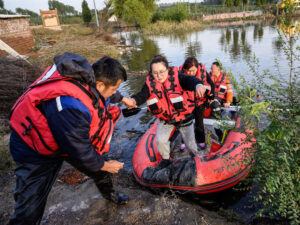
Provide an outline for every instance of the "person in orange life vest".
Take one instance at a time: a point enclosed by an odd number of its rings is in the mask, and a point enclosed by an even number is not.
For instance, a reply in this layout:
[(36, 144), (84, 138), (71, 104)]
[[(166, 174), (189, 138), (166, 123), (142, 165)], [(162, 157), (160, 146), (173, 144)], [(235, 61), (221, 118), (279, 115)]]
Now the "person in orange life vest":
[(219, 63), (217, 62), (213, 62), (211, 67), (211, 71), (209, 74), (210, 77), (213, 82), (214, 82), (215, 86), (215, 97), (225, 108), (229, 108), (230, 105), (233, 101), (233, 90), (228, 74), (225, 74), (221, 72), (221, 68)]
[(12, 156), (16, 163), (15, 173), (17, 182), (14, 194), (15, 202), (15, 211), (8, 224), (39, 224), (42, 218), (48, 195), (62, 165), (63, 161), (66, 161), (79, 170), (92, 178), (103, 197), (118, 204), (124, 204), (129, 200), (126, 195), (116, 192), (111, 177), (111, 173), (116, 173), (123, 168), (123, 163), (115, 160), (108, 160), (107, 154), (113, 129), (121, 113), (118, 107), (108, 105), (109, 101), (127, 103), (128, 98), (125, 98), (116, 92), (121, 82), (127, 79), (126, 71), (118, 61), (109, 57), (103, 57), (91, 66), (86, 59), (81, 56), (71, 53), (55, 56), (53, 66), (47, 68), (43, 75), (34, 82), (17, 101), (11, 110), (10, 119), (11, 128), (10, 149)]
[[(230, 105), (233, 101), (233, 91), (232, 87), (228, 74), (225, 74), (221, 72), (221, 67), (219, 63), (217, 62), (213, 62), (211, 67), (211, 71), (209, 75), (214, 83), (215, 85), (215, 97), (214, 101), (209, 105), (212, 109), (212, 115), (221, 115), (222, 118), (231, 118), (231, 111), (227, 110), (226, 109), (230, 107)], [(223, 134), (222, 130), (218, 128), (215, 129), (215, 130), (218, 137), (221, 142), (223, 135)], [(225, 109), (223, 110), (222, 109), (222, 113), (220, 106), (223, 105)]]
[[(210, 78), (207, 73), (204, 65), (198, 62), (196, 58), (194, 57), (188, 57), (180, 68), (180, 71), (187, 75), (196, 77), (202, 81), (206, 90), (205, 96), (201, 98), (195, 96), (193, 92), (189, 92), (190, 99), (194, 100), (195, 102), (195, 109), (193, 113), (194, 113), (195, 119), (195, 135), (197, 143), (201, 150), (205, 150), (206, 147), (205, 142), (205, 135), (204, 126), (203, 122), (204, 112), (206, 105), (210, 100), (214, 98), (214, 84), (212, 80)], [(181, 144), (181, 149), (185, 148), (185, 144)]]
[(187, 76), (183, 74), (178, 74), (178, 70), (176, 67), (172, 68), (169, 68), (167, 59), (161, 55), (157, 55), (152, 60), (150, 64), (150, 70), (145, 83), (140, 92), (132, 96), (133, 102), (130, 108), (136, 107), (136, 105), (140, 105), (146, 102), (150, 112), (159, 119), (156, 138), (157, 146), (158, 150), (162, 157), (162, 159), (160, 166), (164, 167), (170, 163), (170, 143), (169, 138), (175, 126), (179, 130), (186, 145), (192, 157), (197, 155), (197, 146), (195, 140), (193, 125), (192, 121), (193, 117), (192, 111), (194, 110), (194, 103), (188, 100), (188, 96), (186, 95), (184, 90), (195, 91), (199, 96), (203, 96), (205, 92), (205, 88), (200, 80), (195, 77)]

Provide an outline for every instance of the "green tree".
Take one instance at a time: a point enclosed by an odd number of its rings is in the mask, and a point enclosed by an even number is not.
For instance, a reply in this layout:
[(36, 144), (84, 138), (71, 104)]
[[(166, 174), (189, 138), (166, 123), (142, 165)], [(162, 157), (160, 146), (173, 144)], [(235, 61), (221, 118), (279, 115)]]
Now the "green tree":
[(246, 10), (248, 4), (248, 0), (242, 0), (243, 6), (243, 10)]
[(30, 16), (29, 21), (31, 25), (38, 25), (42, 24), (42, 22), (39, 14), (36, 13), (32, 11), (27, 9), (17, 8), (15, 9), (16, 13), (23, 15), (28, 15)]
[(18, 14), (27, 15), (29, 15), (33, 17), (38, 17), (40, 16), (36, 13), (32, 11), (27, 9), (17, 8), (15, 9)]
[(113, 3), (114, 8), (114, 12), (119, 19), (122, 19), (127, 22), (135, 23), (143, 27), (145, 26), (151, 21), (153, 13), (156, 9), (155, 0), (114, 0)]
[(53, 10), (57, 9), (59, 15), (63, 16), (66, 15), (66, 6), (62, 3), (56, 0), (49, 0), (48, 3), (49, 10)]
[(226, 0), (226, 5), (227, 7), (231, 7), (232, 5), (232, 0)]
[(261, 5), (265, 6), (264, 5), (266, 4), (266, 0), (261, 0)]
[(83, 0), (82, 5), (82, 14), (83, 20), (85, 23), (89, 23), (91, 21), (92, 17), (91, 12), (86, 1), (87, 0)]
[(113, 0), (114, 10), (114, 14), (118, 17), (116, 18), (122, 19), (123, 15), (124, 8), (123, 10), (123, 8), (126, 1), (127, 0)]
[(235, 7), (239, 6), (240, 4), (240, 0), (234, 0), (234, 2), (233, 3)]
[(0, 0), (0, 8), (3, 9), (4, 9), (4, 4), (3, 0)]

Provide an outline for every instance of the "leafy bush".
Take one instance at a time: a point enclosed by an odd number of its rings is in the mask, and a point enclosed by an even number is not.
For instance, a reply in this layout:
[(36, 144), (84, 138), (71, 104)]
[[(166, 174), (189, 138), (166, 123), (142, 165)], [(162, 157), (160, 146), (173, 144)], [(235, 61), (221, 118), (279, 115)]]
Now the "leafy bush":
[[(289, 73), (280, 73), (279, 65), (282, 66), (282, 62), (279, 62), (275, 59), (276, 72), (272, 74), (267, 70), (262, 73), (259, 70), (259, 61), (255, 56), (248, 59), (250, 69), (255, 78), (252, 82), (242, 78), (243, 85), (235, 85), (240, 100), (243, 105), (244, 118), (247, 122), (246, 127), (254, 131), (256, 142), (253, 149), (248, 149), (247, 153), (248, 159), (252, 160), (254, 166), (252, 168), (253, 174), (252, 178), (258, 186), (259, 190), (255, 200), (261, 202), (263, 206), (259, 211), (258, 215), (268, 214), (272, 216), (279, 216), (287, 219), (293, 224), (299, 224), (300, 206), (300, 185), (299, 181), (300, 177), (300, 140), (299, 136), (300, 128), (300, 83), (299, 78), (300, 70), (299, 66), (300, 56), (300, 46), (295, 46), (296, 41), (299, 40), (299, 32), (291, 19), (291, 15), (295, 12), (292, 5), (287, 5), (281, 24), (281, 30), (278, 30), (280, 45), (288, 62)], [(255, 96), (258, 89), (263, 101), (262, 103), (255, 103), (252, 98)]]
[(155, 12), (152, 17), (152, 22), (155, 22), (159, 20), (172, 21), (180, 22), (186, 20), (188, 17), (188, 9), (186, 4), (182, 3), (177, 3), (177, 4), (173, 6), (170, 8), (164, 9), (160, 9)]

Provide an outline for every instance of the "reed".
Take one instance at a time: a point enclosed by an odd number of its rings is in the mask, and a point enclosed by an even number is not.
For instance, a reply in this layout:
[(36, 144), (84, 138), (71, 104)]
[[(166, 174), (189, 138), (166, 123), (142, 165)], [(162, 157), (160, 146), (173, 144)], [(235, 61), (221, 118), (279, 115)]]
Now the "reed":
[(159, 21), (155, 23), (149, 25), (141, 31), (146, 35), (156, 35), (163, 34), (161, 35), (171, 34), (175, 32), (178, 33), (185, 33), (193, 31), (198, 30), (204, 29), (207, 26), (200, 21), (184, 20), (186, 21), (180, 22), (182, 23), (175, 22)]

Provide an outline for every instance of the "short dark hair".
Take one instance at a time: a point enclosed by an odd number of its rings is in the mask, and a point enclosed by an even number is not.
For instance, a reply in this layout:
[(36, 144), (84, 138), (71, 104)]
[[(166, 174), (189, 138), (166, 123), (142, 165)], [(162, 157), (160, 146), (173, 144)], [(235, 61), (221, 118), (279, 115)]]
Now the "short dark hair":
[(211, 64), (214, 65), (220, 68), (221, 68), (220, 63), (216, 61)]
[(115, 59), (111, 58), (107, 56), (104, 56), (97, 61), (92, 65), (94, 72), (96, 81), (100, 81), (104, 83), (105, 85), (112, 86), (116, 84), (120, 79), (124, 81), (128, 80), (127, 79), (127, 75), (126, 71), (122, 65)]
[(183, 65), (183, 69), (186, 70), (187, 70), (194, 66), (197, 68), (198, 68), (199, 64), (198, 60), (194, 57), (188, 57), (185, 61)]
[(169, 64), (166, 58), (167, 57), (165, 57), (161, 55), (155, 55), (153, 59), (151, 60), (150, 65), (149, 73), (151, 76), (152, 72), (152, 65), (156, 63), (163, 63), (168, 70), (169, 68)]

